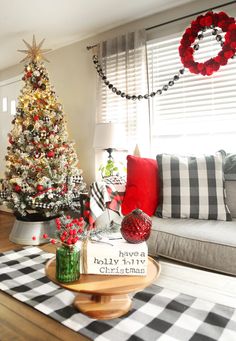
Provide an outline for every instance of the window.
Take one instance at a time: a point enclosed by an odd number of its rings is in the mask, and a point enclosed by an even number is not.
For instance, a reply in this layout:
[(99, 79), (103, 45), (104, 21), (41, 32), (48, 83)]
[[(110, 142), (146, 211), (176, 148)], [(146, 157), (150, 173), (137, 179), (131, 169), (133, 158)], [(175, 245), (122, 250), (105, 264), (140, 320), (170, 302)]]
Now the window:
[(8, 135), (12, 128), (12, 120), (15, 113), (17, 100), (16, 99), (19, 94), (22, 87), (22, 74), (13, 78), (2, 81), (0, 81), (0, 101), (1, 105), (0, 114), (0, 147), (1, 145), (0, 152), (0, 177), (4, 177), (5, 167), (5, 156), (7, 152), (8, 140)]
[(11, 114), (11, 115), (15, 115), (16, 113), (16, 100), (11, 100), (11, 112), (10, 110)]
[[(153, 158), (158, 152), (181, 153), (213, 153), (220, 149), (224, 149), (228, 152), (235, 152), (236, 128), (236, 58), (229, 60), (228, 64), (209, 77), (192, 74), (187, 68), (178, 81), (165, 92), (150, 99), (150, 107), (148, 108), (146, 100), (136, 101), (122, 99), (105, 86), (100, 86), (98, 96), (99, 100), (97, 122), (120, 122), (125, 123), (129, 147), (131, 141), (136, 141), (131, 148), (137, 143), (142, 147), (143, 143), (149, 144), (148, 135), (142, 131), (148, 132), (149, 116), (150, 109), (151, 125), (150, 130), (151, 152)], [(183, 31), (181, 33), (148, 41), (147, 46), (148, 75), (149, 79), (149, 93), (161, 89), (183, 68), (178, 51), (179, 44)], [(136, 65), (131, 59), (127, 65), (125, 52), (117, 55), (110, 55), (103, 60), (103, 67), (110, 82), (120, 90), (127, 92), (127, 78), (129, 83), (129, 93), (142, 94), (146, 93), (143, 75), (146, 71), (146, 65)], [(218, 54), (221, 48), (210, 30), (204, 32), (204, 38), (200, 43), (200, 48), (195, 53), (195, 60), (202, 62)], [(132, 48), (130, 52), (132, 58)]]
[[(161, 95), (156, 95), (151, 101), (151, 130), (152, 152), (153, 157), (159, 152), (198, 153), (214, 152), (220, 149), (224, 149), (229, 152), (235, 151), (236, 129), (236, 59), (231, 59), (226, 66), (221, 67), (221, 69), (210, 77), (192, 74), (186, 69), (184, 75), (171, 87)], [(150, 91), (155, 91), (162, 88), (183, 67), (180, 61), (178, 50), (179, 42), (183, 33), (160, 40), (150, 41), (148, 45), (148, 59)], [(202, 62), (218, 54), (221, 47), (208, 30), (201, 41), (199, 50), (195, 52), (195, 60)]]
[[(101, 44), (100, 61), (103, 70), (108, 80), (116, 89), (131, 95), (145, 95), (147, 92), (147, 76), (145, 42), (140, 32), (128, 33), (127, 34)], [(114, 93), (105, 85), (103, 81), (99, 78), (97, 98), (97, 123), (111, 122), (123, 124), (126, 140), (127, 149), (132, 152), (136, 144), (144, 146), (148, 144), (148, 131), (149, 127), (148, 104), (148, 100), (128, 100)]]
[(2, 100), (2, 112), (7, 112), (8, 107), (7, 104), (7, 97), (3, 97)]

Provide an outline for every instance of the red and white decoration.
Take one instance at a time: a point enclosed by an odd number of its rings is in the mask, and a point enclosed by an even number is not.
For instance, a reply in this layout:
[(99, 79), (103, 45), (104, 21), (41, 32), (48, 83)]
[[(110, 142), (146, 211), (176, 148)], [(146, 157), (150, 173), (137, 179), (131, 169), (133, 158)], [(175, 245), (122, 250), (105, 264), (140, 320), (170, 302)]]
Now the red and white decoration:
[[(215, 13), (211, 12), (208, 12), (204, 15), (199, 15), (196, 19), (192, 21), (191, 26), (186, 29), (184, 33), (180, 42), (179, 51), (180, 57), (184, 67), (188, 68), (191, 73), (200, 74), (209, 76), (218, 71), (220, 67), (227, 64), (230, 58), (234, 57), (236, 50), (236, 22), (234, 18), (229, 16), (224, 12)], [(216, 40), (221, 43), (222, 47), (220, 51), (217, 56), (213, 57), (202, 63), (195, 61), (194, 56), (194, 52), (199, 48), (199, 44), (195, 44), (196, 39), (202, 39), (204, 30), (205, 31), (209, 29), (213, 30), (212, 34), (216, 36)], [(220, 30), (225, 33), (224, 41), (218, 30)]]

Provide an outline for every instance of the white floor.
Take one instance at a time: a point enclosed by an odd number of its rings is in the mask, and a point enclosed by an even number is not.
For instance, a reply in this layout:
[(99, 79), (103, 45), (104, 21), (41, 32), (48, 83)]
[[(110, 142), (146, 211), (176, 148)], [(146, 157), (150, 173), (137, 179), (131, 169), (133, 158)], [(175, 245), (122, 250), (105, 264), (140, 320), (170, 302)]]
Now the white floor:
[(201, 270), (191, 268), (161, 260), (160, 262), (161, 266), (161, 273), (155, 284), (178, 292), (183, 293), (207, 300), (213, 302), (218, 303), (236, 308), (236, 277), (232, 277)]

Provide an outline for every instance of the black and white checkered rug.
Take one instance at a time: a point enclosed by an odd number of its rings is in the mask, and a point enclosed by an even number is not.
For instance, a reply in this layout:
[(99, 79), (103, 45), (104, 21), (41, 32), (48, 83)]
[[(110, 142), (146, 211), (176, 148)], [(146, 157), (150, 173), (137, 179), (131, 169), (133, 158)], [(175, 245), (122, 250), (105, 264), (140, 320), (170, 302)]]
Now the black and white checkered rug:
[(211, 341), (215, 340), (226, 341), (236, 341), (236, 310), (230, 307), (210, 302), (153, 285), (138, 293), (133, 296), (132, 310), (125, 316), (116, 319), (104, 321), (93, 320), (74, 309), (72, 305), (75, 295), (74, 293), (61, 288), (49, 280), (45, 275), (44, 267), (47, 260), (53, 256), (36, 247), (26, 247), (18, 251), (11, 251), (0, 254), (0, 289), (20, 301), (25, 303), (56, 320), (71, 329), (84, 335), (93, 340), (100, 341), (122, 341), (126, 340), (135, 341), (145, 340), (150, 341), (158, 340), (167, 341)]

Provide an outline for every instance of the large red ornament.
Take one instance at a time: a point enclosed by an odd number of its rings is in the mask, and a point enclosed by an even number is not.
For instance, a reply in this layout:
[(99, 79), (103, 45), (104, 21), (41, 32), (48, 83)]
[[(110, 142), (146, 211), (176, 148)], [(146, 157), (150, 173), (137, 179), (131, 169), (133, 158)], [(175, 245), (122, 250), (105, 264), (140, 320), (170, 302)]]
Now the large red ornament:
[[(185, 30), (185, 31), (180, 42), (179, 50), (179, 54), (184, 67), (188, 68), (192, 73), (205, 75), (210, 76), (215, 72), (219, 70), (220, 66), (226, 65), (229, 59), (235, 55), (236, 51), (236, 22), (234, 18), (229, 16), (224, 12), (215, 13), (211, 12), (207, 12), (205, 15), (201, 15), (196, 18), (196, 20), (192, 21), (191, 26)], [(217, 28), (215, 27), (221, 28), (222, 32), (226, 32), (224, 39), (225, 40), (222, 44), (222, 48), (218, 55), (214, 57), (209, 59), (203, 63), (196, 62), (194, 59), (194, 50), (192, 46), (199, 35), (199, 32), (211, 28)]]
[(131, 212), (131, 213), (124, 217), (121, 224), (121, 233), (124, 239), (129, 242), (132, 243), (140, 243), (147, 240), (149, 238), (151, 230), (152, 225), (152, 221), (150, 217), (140, 209), (136, 209)]

